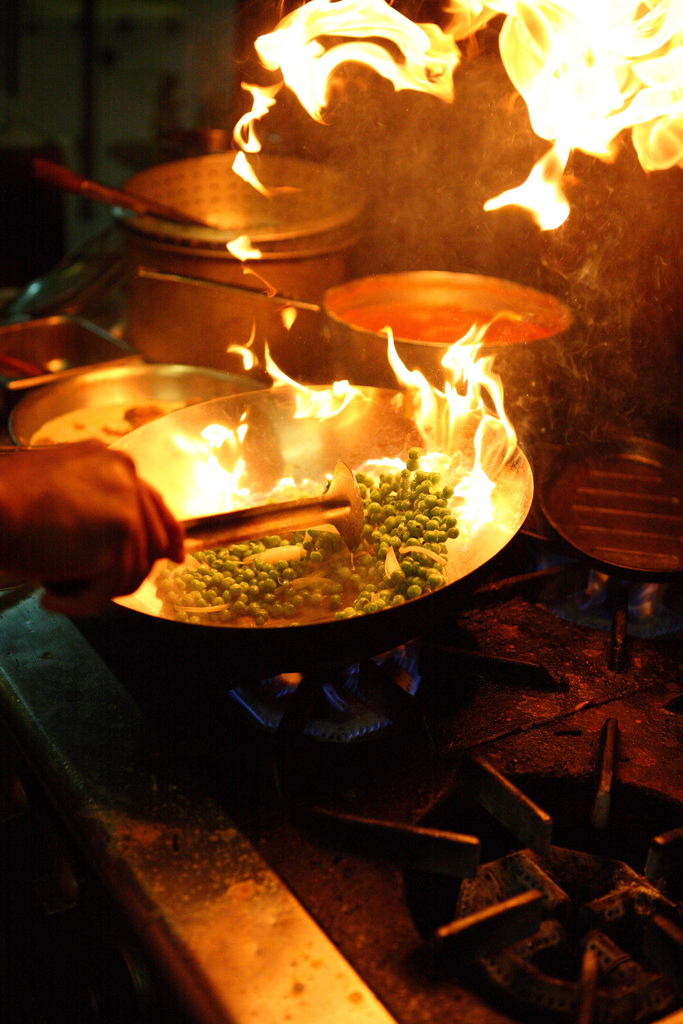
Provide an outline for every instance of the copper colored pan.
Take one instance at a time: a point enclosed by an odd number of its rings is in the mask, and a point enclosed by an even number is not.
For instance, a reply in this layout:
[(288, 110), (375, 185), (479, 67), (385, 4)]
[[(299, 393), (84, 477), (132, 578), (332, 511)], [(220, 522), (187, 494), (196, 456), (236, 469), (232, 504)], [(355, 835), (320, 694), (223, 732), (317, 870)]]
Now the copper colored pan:
[[(283, 475), (292, 475), (297, 483), (307, 478), (323, 484), (338, 458), (355, 470), (372, 458), (405, 457), (409, 446), (421, 442), (404, 395), (378, 389), (358, 388), (359, 394), (344, 411), (329, 419), (295, 418), (297, 390), (289, 386), (205, 402), (170, 414), (131, 433), (113, 445), (132, 456), (141, 475), (160, 490), (175, 513), (182, 520), (225, 510), (216, 497), (209, 497), (202, 480), (209, 448), (200, 431), (212, 423), (235, 428), (245, 412), (250, 425), (242, 449), (253, 504), (262, 504)], [(303, 671), (321, 661), (349, 662), (381, 653), (439, 626), (439, 611), (457, 583), (497, 554), (521, 527), (531, 503), (533, 484), (529, 463), (518, 448), (499, 473), (493, 493), (494, 519), (452, 543), (448, 566), (449, 585), (415, 600), (368, 616), (279, 627), (208, 626), (180, 623), (161, 618), (162, 610), (153, 582), (148, 579), (135, 594), (117, 601), (118, 605), (147, 617), (150, 634), (164, 644), (180, 642), (194, 649), (199, 644), (204, 655), (212, 650), (221, 662), (227, 657), (233, 672), (241, 668), (258, 678), (286, 671)]]
[(599, 445), (565, 450), (542, 475), (539, 491), (542, 509), (551, 527), (571, 551), (589, 561), (591, 566), (609, 575), (650, 582), (667, 582), (683, 574), (683, 458), (681, 453), (649, 440), (631, 438)]

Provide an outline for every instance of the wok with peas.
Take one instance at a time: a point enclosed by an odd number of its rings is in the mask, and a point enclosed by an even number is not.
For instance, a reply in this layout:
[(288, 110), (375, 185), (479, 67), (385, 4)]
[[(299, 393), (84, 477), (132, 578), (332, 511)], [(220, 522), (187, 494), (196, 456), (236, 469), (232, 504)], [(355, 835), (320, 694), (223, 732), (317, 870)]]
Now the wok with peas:
[(492, 493), (492, 516), (487, 522), (463, 522), (449, 467), (437, 468), (412, 417), (411, 398), (405, 393), (363, 387), (332, 416), (316, 405), (315, 415), (302, 415), (303, 396), (296, 387), (282, 386), (187, 407), (135, 431), (114, 445), (132, 456), (140, 475), (159, 490), (180, 520), (224, 511), (228, 483), (237, 505), (247, 506), (322, 494), (339, 459), (353, 470), (363, 503), (364, 523), (359, 546), (351, 552), (333, 526), (321, 524), (285, 534), (272, 534), (192, 552), (181, 567), (162, 562), (135, 594), (116, 600), (125, 609), (148, 616), (165, 633), (197, 628), (200, 644), (225, 645), (259, 673), (304, 670), (309, 662), (355, 660), (387, 651), (437, 624), (441, 602), (446, 602), (452, 585), (484, 564), (504, 547), (525, 520), (534, 488), (528, 462), (517, 448), (499, 469)]

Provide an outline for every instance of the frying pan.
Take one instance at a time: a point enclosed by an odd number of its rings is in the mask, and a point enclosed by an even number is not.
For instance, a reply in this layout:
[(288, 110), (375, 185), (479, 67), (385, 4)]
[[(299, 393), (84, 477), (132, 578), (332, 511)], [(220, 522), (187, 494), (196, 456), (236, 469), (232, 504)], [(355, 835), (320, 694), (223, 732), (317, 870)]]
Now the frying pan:
[[(412, 417), (409, 394), (371, 388), (357, 388), (358, 396), (336, 415), (329, 418), (296, 418), (298, 387), (282, 386), (266, 390), (220, 398), (177, 411), (142, 427), (111, 445), (131, 455), (141, 476), (158, 489), (178, 518), (185, 519), (224, 511), (225, 499), (206, 484), (207, 460), (210, 449), (200, 432), (213, 423), (234, 430), (245, 415), (249, 426), (240, 452), (245, 461), (251, 504), (263, 504), (283, 476), (292, 476), (297, 484), (309, 479), (322, 486), (339, 458), (356, 471), (370, 459), (404, 458), (411, 446), (422, 442)], [(283, 672), (301, 672), (324, 663), (349, 663), (386, 652), (434, 626), (456, 583), (488, 561), (504, 547), (522, 525), (532, 501), (533, 480), (527, 459), (517, 448), (498, 473), (493, 492), (493, 516), (490, 522), (467, 531), (461, 521), (461, 536), (450, 545), (447, 586), (414, 600), (367, 616), (276, 627), (215, 626), (193, 625), (164, 618), (152, 576), (132, 595), (117, 599), (116, 604), (138, 618), (145, 615), (151, 641), (201, 651), (202, 655), (258, 680)], [(227, 471), (233, 468), (234, 457), (222, 452), (218, 456)]]
[(665, 582), (680, 578), (683, 573), (683, 461), (679, 452), (648, 439), (626, 438), (593, 445), (566, 448), (541, 474), (539, 493), (541, 508), (551, 528), (573, 555), (578, 554), (594, 568), (606, 574), (641, 582)]

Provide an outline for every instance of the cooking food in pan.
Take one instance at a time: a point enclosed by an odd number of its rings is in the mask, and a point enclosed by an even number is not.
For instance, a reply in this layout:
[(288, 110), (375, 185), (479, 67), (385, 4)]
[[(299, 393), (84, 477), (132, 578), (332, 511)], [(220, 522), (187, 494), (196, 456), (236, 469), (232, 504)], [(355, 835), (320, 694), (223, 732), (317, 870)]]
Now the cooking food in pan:
[[(307, 605), (305, 595), (311, 580), (280, 591), (284, 584), (299, 579), (297, 561), (278, 557), (273, 570), (266, 559), (271, 541), (263, 541), (264, 551), (223, 549), (183, 566), (185, 591), (217, 591), (209, 596), (219, 614), (195, 610), (187, 613), (187, 621), (176, 621), (182, 596), (171, 575), (159, 594), (156, 576), (149, 577), (135, 593), (115, 603), (182, 632), (208, 620), (229, 628), (202, 632), (220, 637), (229, 632), (231, 647), (247, 664), (300, 666), (311, 645), (343, 643), (350, 649), (383, 651), (412, 636), (425, 616), (431, 620), (441, 595), (500, 551), (522, 524), (530, 506), (533, 484), (528, 462), (516, 446), (498, 468), (490, 492), (490, 515), (469, 519), (461, 500), (449, 496), (450, 480), (419, 479), (419, 474), (433, 470), (429, 458), (422, 454), (419, 467), (410, 449), (428, 450), (414, 419), (413, 398), (407, 393), (358, 387), (353, 398), (332, 416), (300, 416), (301, 391), (285, 386), (214, 400), (174, 412), (127, 435), (113, 445), (133, 457), (140, 475), (159, 490), (175, 515), (182, 520), (222, 513), (228, 508), (245, 507), (320, 493), (338, 459), (357, 473), (370, 474), (378, 488), (369, 487), (363, 475), (368, 518), (367, 533), (352, 563), (348, 553), (309, 529), (309, 538), (279, 537), (279, 542), (300, 541), (309, 562), (338, 560), (357, 578), (335, 595), (339, 579), (326, 567), (325, 580)], [(284, 616), (263, 621), (280, 629), (253, 629), (259, 613), (230, 589), (247, 583), (247, 596), (267, 606), (271, 601), (248, 588), (266, 582), (261, 572), (275, 584), (273, 603), (292, 604)], [(425, 508), (405, 507), (382, 472), (421, 493)], [(226, 485), (232, 483), (237, 458), (243, 465), (236, 501), (226, 503)], [(207, 437), (221, 432), (232, 437), (249, 424), (236, 449), (227, 441), (214, 448)], [(247, 614), (234, 614), (233, 600), (246, 604)], [(458, 477), (459, 450), (448, 464)], [(243, 565), (252, 553), (265, 567), (253, 560), (247, 573)], [(212, 572), (235, 580), (225, 587)], [(305, 601), (279, 601), (291, 592)], [(275, 649), (263, 636), (278, 635)], [(371, 571), (377, 578), (368, 580), (376, 589), (364, 586)], [(391, 531), (383, 542), (380, 525)], [(323, 389), (313, 389), (313, 400), (320, 398)], [(389, 549), (395, 553), (398, 567), (393, 566)], [(444, 563), (441, 544), (449, 547)], [(438, 518), (433, 508), (449, 512)], [(329, 598), (342, 597), (338, 608)], [(307, 643), (295, 639), (305, 632)], [(325, 544), (332, 544), (328, 559)]]
[(449, 503), (453, 496), (453, 487), (441, 483), (440, 474), (420, 469), (420, 450), (413, 446), (403, 467), (376, 475), (367, 471), (355, 474), (364, 508), (363, 534), (357, 551), (351, 552), (334, 526), (313, 527), (289, 536), (271, 536), (198, 553), (181, 567), (165, 567), (157, 578), (157, 589), (164, 613), (179, 621), (209, 625), (274, 626), (329, 618), (342, 619), (374, 613), (415, 599), (446, 585), (449, 547), (460, 533)]
[(109, 444), (118, 437), (123, 436), (132, 430), (168, 413), (184, 407), (192, 402), (181, 401), (159, 401), (139, 406), (131, 406), (127, 403), (107, 404), (73, 410), (50, 419), (32, 435), (29, 442), (31, 446), (58, 444), (86, 439), (95, 438)]
[(218, 396), (263, 387), (260, 383), (243, 376), (178, 364), (150, 364), (140, 363), (92, 368), (31, 391), (13, 408), (9, 422), (10, 434), (18, 445), (53, 444), (96, 437), (108, 445), (146, 422), (194, 403), (200, 403)]

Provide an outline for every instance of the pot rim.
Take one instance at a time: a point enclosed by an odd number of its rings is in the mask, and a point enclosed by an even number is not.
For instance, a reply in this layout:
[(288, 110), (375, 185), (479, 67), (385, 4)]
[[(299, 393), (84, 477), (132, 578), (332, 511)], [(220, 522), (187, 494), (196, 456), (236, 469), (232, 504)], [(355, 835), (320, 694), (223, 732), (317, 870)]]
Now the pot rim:
[[(503, 279), (481, 275), (443, 271), (407, 271), (389, 274), (373, 275), (344, 283), (326, 290), (323, 299), (323, 309), (327, 318), (334, 324), (369, 337), (386, 337), (380, 332), (353, 322), (348, 311), (394, 301), (403, 304), (418, 296), (426, 308), (438, 308), (456, 301), (467, 300), (465, 307), (468, 311), (479, 312), (488, 317), (507, 310), (520, 313), (536, 326), (547, 329), (537, 340), (555, 337), (569, 328), (575, 318), (567, 305), (549, 293)], [(394, 340), (430, 349), (449, 348), (451, 343), (404, 337), (396, 333)], [(498, 344), (484, 340), (483, 347), (509, 349), (509, 344)]]

